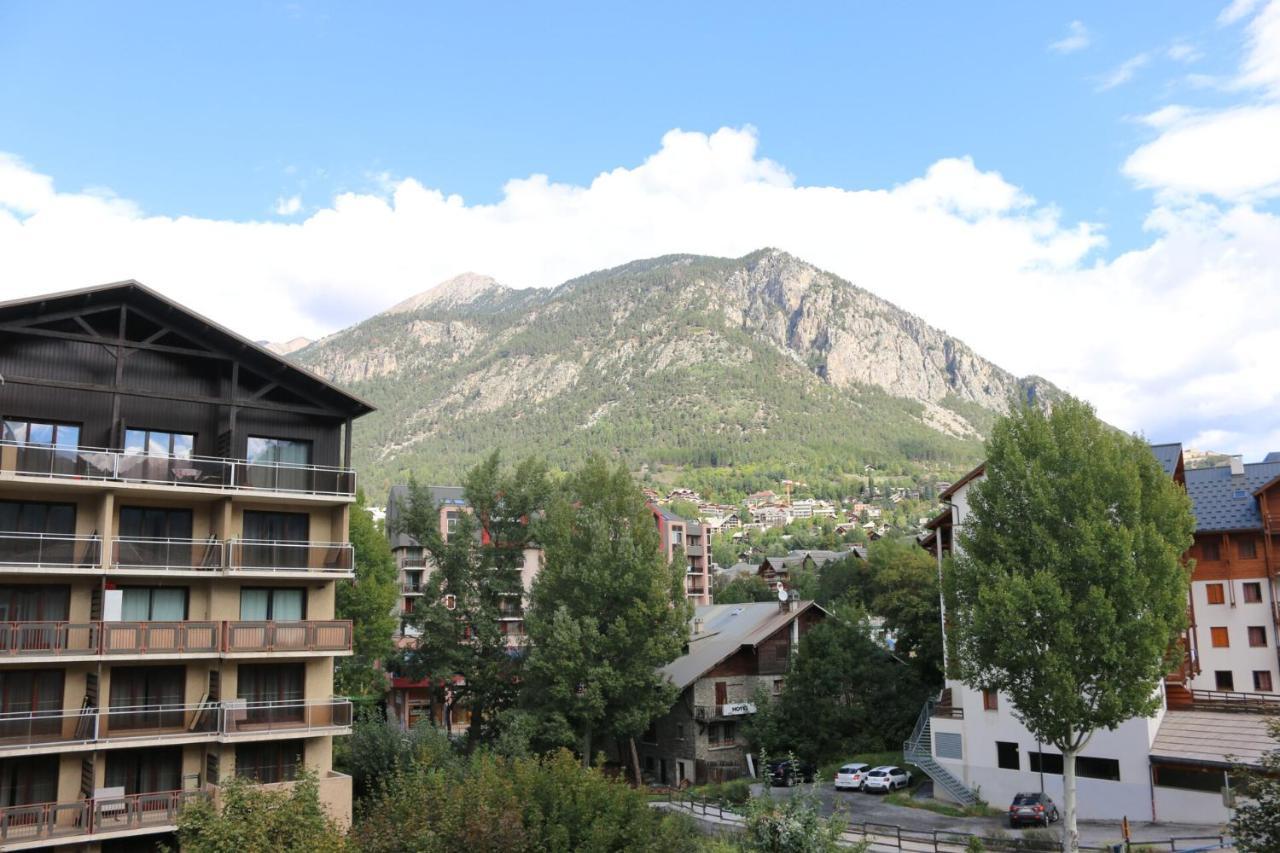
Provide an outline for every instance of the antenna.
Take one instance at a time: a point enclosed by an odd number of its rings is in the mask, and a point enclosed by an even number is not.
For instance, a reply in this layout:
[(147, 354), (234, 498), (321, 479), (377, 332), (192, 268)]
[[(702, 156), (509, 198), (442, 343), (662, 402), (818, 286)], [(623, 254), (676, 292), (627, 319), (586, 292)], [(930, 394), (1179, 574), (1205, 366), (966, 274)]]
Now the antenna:
[(789, 597), (788, 591), (784, 588), (780, 587), (778, 591), (778, 600), (784, 603), (788, 601)]

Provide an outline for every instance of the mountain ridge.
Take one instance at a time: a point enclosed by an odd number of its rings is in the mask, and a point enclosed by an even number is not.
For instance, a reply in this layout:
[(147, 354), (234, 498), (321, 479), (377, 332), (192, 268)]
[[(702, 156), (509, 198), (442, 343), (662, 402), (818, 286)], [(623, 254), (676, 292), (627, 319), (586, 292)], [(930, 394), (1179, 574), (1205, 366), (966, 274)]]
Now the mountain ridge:
[(456, 277), (292, 354), (300, 363), (372, 400), (382, 411), (364, 419), (356, 433), (357, 464), (377, 492), (412, 472), (427, 478), (454, 477), (492, 446), (516, 456), (535, 451), (564, 466), (591, 449), (618, 455), (635, 467), (674, 468), (725, 483), (769, 476), (792, 466), (834, 483), (860, 475), (863, 464), (879, 463), (903, 474), (953, 470), (977, 459), (981, 438), (1010, 400), (1033, 395), (1049, 403), (1062, 393), (1041, 377), (1018, 377), (986, 360), (961, 341), (866, 290), (777, 249), (763, 249), (737, 259), (669, 254), (587, 274), (548, 289), (514, 289), (475, 273)]

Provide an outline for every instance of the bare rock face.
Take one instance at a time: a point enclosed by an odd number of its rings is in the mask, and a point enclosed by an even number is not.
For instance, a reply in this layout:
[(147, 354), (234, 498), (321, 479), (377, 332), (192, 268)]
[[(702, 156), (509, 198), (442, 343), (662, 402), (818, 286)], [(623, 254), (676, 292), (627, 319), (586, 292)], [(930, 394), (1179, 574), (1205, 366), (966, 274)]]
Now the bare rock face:
[(1032, 390), (1048, 402), (1061, 393), (1043, 379), (1020, 379), (983, 358), (958, 340), (873, 294), (783, 252), (768, 248), (737, 259), (673, 256), (635, 262), (575, 279), (551, 290), (514, 290), (473, 272), (448, 280), (366, 321), (296, 351), (299, 362), (369, 398), (381, 411), (365, 420), (377, 425), (363, 454), (392, 471), (411, 464), (424, 471), (438, 456), (459, 464), (484, 446), (572, 461), (587, 450), (603, 448), (649, 460), (696, 458), (742, 460), (783, 459), (814, 442), (827, 449), (848, 443), (851, 455), (878, 446), (881, 459), (903, 458), (927, 444), (926, 458), (972, 459), (993, 415)]

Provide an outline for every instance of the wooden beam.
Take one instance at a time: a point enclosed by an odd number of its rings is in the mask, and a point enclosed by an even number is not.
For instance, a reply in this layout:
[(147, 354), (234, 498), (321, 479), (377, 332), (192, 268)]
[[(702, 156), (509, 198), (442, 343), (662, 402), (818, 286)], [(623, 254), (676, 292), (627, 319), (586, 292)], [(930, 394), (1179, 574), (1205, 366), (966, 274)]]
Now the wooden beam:
[[(231, 361), (233, 357), (229, 354), (149, 343), (126, 340), (117, 342), (119, 346), (130, 349), (177, 354), (226, 361)], [(93, 343), (101, 343), (103, 339), (77, 333), (35, 328), (13, 324), (0, 323), (0, 331), (57, 339)]]
[(112, 415), (111, 434), (113, 447), (123, 447), (122, 436), (120, 432), (121, 404), (121, 397), (120, 390), (123, 383), (123, 374), (124, 360), (122, 346), (125, 336), (127, 321), (127, 307), (122, 304), (119, 309), (118, 330), (115, 348), (115, 366), (112, 390)]
[(72, 318), (81, 328), (85, 329), (88, 334), (96, 338), (100, 338), (101, 337), (96, 330), (83, 319), (83, 315), (77, 315)]
[[(6, 374), (4, 378), (6, 383), (110, 394), (117, 393), (114, 386), (11, 375)], [(267, 411), (285, 412), (337, 419), (346, 416), (342, 411), (300, 405), (240, 400), (236, 404), (242, 408), (250, 408)], [(118, 394), (125, 396), (161, 399), (212, 405), (229, 405), (231, 401), (226, 398), (135, 389), (121, 387)]]

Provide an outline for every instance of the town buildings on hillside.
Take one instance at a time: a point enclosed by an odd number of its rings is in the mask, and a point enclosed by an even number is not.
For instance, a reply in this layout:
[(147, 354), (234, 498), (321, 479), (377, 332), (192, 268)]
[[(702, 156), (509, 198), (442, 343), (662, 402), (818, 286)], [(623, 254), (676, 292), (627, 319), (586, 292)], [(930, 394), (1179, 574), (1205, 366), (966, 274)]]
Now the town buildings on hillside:
[(738, 729), (743, 719), (757, 711), (755, 703), (759, 687), (769, 697), (779, 696), (801, 637), (827, 615), (816, 603), (794, 601), (698, 606), (690, 622), (689, 639), (684, 654), (659, 670), (680, 690), (679, 697), (669, 712), (655, 720), (636, 746), (645, 775), (653, 782), (675, 786), (727, 780), (748, 774), (746, 745)]
[(340, 823), (351, 820), (351, 779), (331, 770), (332, 738), (351, 731), (351, 703), (332, 694), (335, 656), (351, 654), (351, 624), (334, 619), (336, 580), (354, 576), (347, 522), (357, 487), (350, 465), (352, 420), (372, 410), (368, 404), (133, 281), (0, 304), (0, 413), (4, 423), (0, 447), (0, 837), (4, 849), (118, 849), (174, 831), (178, 809), (193, 798), (210, 797), (232, 775), (287, 786), (304, 767), (318, 775), (321, 800)]
[[(1151, 447), (1169, 477), (1185, 487), (1192, 500), (1196, 519), (1195, 541), (1188, 556), (1195, 560), (1188, 603), (1190, 624), (1184, 643), (1186, 658), (1161, 686), (1162, 706), (1154, 717), (1130, 719), (1114, 731), (1097, 731), (1077, 763), (1080, 814), (1097, 819), (1173, 820), (1217, 824), (1230, 818), (1221, 793), (1233, 763), (1254, 763), (1274, 745), (1267, 733), (1267, 715), (1280, 712), (1277, 629), (1280, 616), (1280, 457), (1249, 465), (1235, 458), (1228, 467), (1188, 469), (1179, 443)], [(934, 780), (936, 790), (966, 802), (979, 787), (986, 800), (1000, 805), (1018, 791), (1045, 789), (1052, 796), (1061, 797), (1062, 757), (1040, 743), (1018, 722), (1006, 697), (950, 678), (939, 697), (925, 708), (908, 750)], [(948, 508), (932, 522), (924, 544), (941, 560), (957, 548), (956, 536), (969, 515), (969, 490), (984, 476), (981, 466), (941, 494)]]

